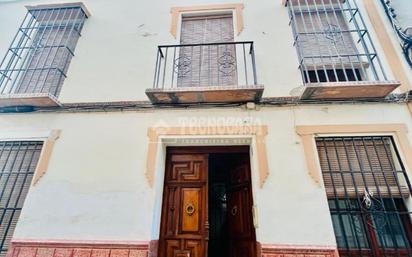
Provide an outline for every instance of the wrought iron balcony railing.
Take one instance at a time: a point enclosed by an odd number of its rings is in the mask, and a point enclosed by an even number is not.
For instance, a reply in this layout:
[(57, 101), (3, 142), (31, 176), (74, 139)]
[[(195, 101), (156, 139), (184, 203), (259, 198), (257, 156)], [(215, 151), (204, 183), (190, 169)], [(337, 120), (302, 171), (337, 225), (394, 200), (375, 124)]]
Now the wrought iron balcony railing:
[(146, 93), (153, 103), (180, 103), (213, 102), (230, 102), (259, 101), (263, 91), (263, 86), (259, 85), (257, 81), (254, 45), (250, 40), (246, 42), (230, 42), (198, 44), (170, 45), (164, 45), (158, 46), (157, 58), (154, 76), (153, 89), (146, 89)]
[(164, 45), (158, 46), (158, 50), (153, 88), (194, 87), (225, 86), (250, 85), (256, 85), (257, 83), (255, 60), (253, 42), (226, 42), (224, 43), (192, 44), (178, 45)]

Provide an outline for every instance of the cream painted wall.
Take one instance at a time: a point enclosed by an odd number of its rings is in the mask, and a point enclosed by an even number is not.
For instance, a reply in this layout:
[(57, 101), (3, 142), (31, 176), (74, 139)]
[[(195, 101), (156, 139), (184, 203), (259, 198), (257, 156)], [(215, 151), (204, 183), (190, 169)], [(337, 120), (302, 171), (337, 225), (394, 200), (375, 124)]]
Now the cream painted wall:
[[(86, 21), (83, 32), (76, 49), (76, 55), (72, 62), (60, 96), (61, 102), (147, 100), (144, 90), (151, 87), (153, 78), (156, 52), (156, 46), (160, 44), (174, 44), (179, 41), (174, 39), (169, 32), (171, 19), (170, 8), (174, 6), (186, 6), (202, 4), (214, 4), (233, 3), (233, 0), (154, 0), (149, 2), (130, 0), (112, 1), (104, 0), (83, 0), (93, 16)], [(258, 5), (252, 0), (244, 0), (244, 15), (245, 30), (235, 40), (251, 40), (255, 42), (258, 82), (265, 85), (264, 97), (279, 96), (289, 96), (293, 90), (302, 85), (302, 80), (298, 68), (297, 54), (293, 44), (291, 28), (288, 24), (289, 20), (287, 10), (280, 1), (266, 0), (260, 0)], [(4, 55), (26, 11), (24, 5), (32, 5), (48, 3), (67, 2), (63, 0), (27, 0), (7, 3), (0, 3), (0, 58)]]
[(408, 0), (392, 0), (391, 2), (391, 6), (394, 7), (397, 18), (399, 21), (401, 26), (405, 29), (409, 27), (412, 27), (412, 17), (410, 13), (412, 9), (412, 2)]
[[(335, 243), (324, 189), (316, 185), (306, 171), (303, 149), (299, 136), (294, 133), (294, 126), (317, 124), (362, 124), (385, 123), (405, 123), (412, 129), (412, 124), (406, 107), (391, 104), (307, 106), (281, 107), (266, 107), (258, 111), (248, 111), (238, 108), (230, 109), (188, 110), (163, 110), (139, 112), (115, 113), (43, 113), (0, 116), (0, 135), (5, 134), (10, 135), (16, 128), (20, 130), (43, 131), (53, 129), (61, 129), (62, 133), (55, 145), (48, 172), (31, 190), (27, 198), (22, 215), (15, 233), (15, 238), (34, 239), (97, 240), (148, 240), (156, 238), (157, 232), (155, 227), (154, 212), (155, 205), (160, 200), (155, 188), (149, 187), (145, 174), (148, 127), (169, 125), (174, 126), (189, 125), (188, 120), (193, 125), (227, 125), (251, 122), (268, 125), (267, 145), (270, 174), (263, 188), (254, 187), (255, 199), (259, 216), (258, 240), (263, 243), (326, 245), (334, 245)], [(412, 134), (408, 137), (412, 142)]]
[[(392, 43), (394, 46), (397, 55), (402, 65), (403, 70), (404, 70), (406, 75), (408, 78), (410, 85), (412, 82), (412, 70), (406, 60), (403, 53), (400, 43), (399, 39), (390, 22), (386, 15), (385, 11), (380, 1), (375, 1), (374, 3), (376, 6), (379, 13), (379, 15), (382, 20), (384, 25), (384, 29), (388, 32), (389, 38), (388, 38)], [(402, 0), (395, 3), (399, 7), (402, 3), (404, 10), (409, 10), (406, 6), (406, 5), (411, 5), (412, 3), (408, 4), (404, 1)], [(389, 67), (387, 63), (385, 63), (385, 64), (387, 68)], [(372, 30), (373, 30), (371, 26), (368, 27)], [(374, 41), (378, 43), (378, 40)], [(391, 68), (387, 69), (391, 71)], [(380, 47), (380, 44), (377, 45)], [(380, 51), (382, 51), (381, 48)]]

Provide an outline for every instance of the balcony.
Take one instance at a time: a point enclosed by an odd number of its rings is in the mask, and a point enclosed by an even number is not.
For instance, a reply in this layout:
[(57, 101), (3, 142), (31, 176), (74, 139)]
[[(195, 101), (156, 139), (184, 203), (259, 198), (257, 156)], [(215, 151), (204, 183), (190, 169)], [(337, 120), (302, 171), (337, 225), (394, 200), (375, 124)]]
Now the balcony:
[(364, 20), (357, 6), (356, 0), (343, 1), (339, 0), (315, 1), (287, 0), (286, 4), (288, 8), (291, 25), (294, 37), (294, 44), (296, 48), (299, 60), (299, 67), (303, 81), (302, 100), (337, 100), (379, 98), (384, 98), (400, 85), (400, 82), (389, 79), (368, 31)]
[(257, 83), (256, 69), (253, 42), (228, 42), (226, 43), (194, 44), (176, 45), (168, 45), (158, 46), (158, 50), (154, 77), (153, 88), (147, 89), (146, 94), (153, 104), (201, 103), (218, 103), (259, 102), (262, 96), (264, 86)]
[(35, 6), (28, 6), (28, 11), (11, 44), (4, 58), (0, 63), (0, 107), (15, 106), (32, 106), (36, 107), (53, 106), (61, 105), (57, 99), (60, 93), (70, 62), (74, 55), (75, 47), (80, 36), (80, 32), (87, 17), (87, 12), (82, 4), (78, 3), (70, 4), (45, 5)]

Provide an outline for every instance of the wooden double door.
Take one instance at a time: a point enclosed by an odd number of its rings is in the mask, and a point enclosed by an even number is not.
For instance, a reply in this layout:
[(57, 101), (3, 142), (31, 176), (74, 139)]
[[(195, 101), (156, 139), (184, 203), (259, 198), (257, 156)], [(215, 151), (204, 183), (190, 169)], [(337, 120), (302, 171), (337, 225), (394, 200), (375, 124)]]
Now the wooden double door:
[[(175, 148), (168, 149), (165, 177), (162, 210), (161, 227), (159, 245), (159, 257), (256, 257), (256, 244), (254, 224), (253, 219), (250, 165), (248, 148), (244, 147), (236, 148), (201, 148), (197, 149)], [(221, 189), (216, 191), (216, 187)]]

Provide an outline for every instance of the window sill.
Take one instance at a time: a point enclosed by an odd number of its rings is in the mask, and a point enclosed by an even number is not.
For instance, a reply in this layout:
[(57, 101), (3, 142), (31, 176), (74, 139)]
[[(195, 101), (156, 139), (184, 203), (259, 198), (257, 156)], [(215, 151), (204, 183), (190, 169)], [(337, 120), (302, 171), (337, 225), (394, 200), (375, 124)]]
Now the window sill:
[(227, 86), (205, 87), (188, 87), (168, 88), (160, 89), (162, 88), (147, 89), (146, 94), (153, 104), (163, 104), (186, 103), (222, 103), (245, 102), (259, 102), (263, 94), (264, 86), (262, 85), (249, 85), (247, 86)]
[(25, 93), (23, 94), (4, 94), (0, 95), (0, 107), (19, 106), (24, 106), (45, 107), (50, 107), (61, 106), (60, 102), (58, 101), (56, 97), (48, 93)]
[(302, 94), (300, 98), (303, 100), (324, 100), (351, 99), (381, 98), (383, 98), (390, 94), (395, 89), (400, 86), (400, 81), (350, 81), (348, 82), (332, 82), (310, 83), (305, 84), (305, 89)]

